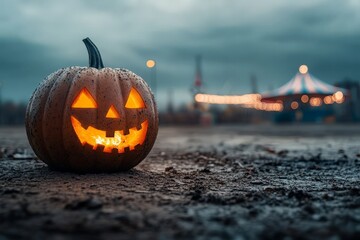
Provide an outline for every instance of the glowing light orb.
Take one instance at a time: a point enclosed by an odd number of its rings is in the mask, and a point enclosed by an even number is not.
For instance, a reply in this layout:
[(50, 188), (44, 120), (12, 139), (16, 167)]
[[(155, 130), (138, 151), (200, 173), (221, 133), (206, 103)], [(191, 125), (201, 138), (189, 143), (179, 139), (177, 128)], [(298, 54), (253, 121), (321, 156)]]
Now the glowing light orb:
[(301, 65), (299, 68), (299, 72), (302, 74), (306, 74), (308, 72), (308, 68), (307, 65)]
[(152, 68), (155, 67), (156, 63), (154, 60), (150, 59), (151, 60), (147, 60), (146, 65), (148, 68)]
[(317, 107), (321, 105), (322, 103), (322, 102), (321, 98), (315, 97), (314, 97), (310, 99), (310, 105), (314, 107)]
[(303, 103), (307, 103), (309, 101), (309, 97), (306, 95), (302, 95), (301, 100)]
[(296, 110), (299, 106), (298, 102), (294, 101), (291, 103), (291, 108), (294, 110)]

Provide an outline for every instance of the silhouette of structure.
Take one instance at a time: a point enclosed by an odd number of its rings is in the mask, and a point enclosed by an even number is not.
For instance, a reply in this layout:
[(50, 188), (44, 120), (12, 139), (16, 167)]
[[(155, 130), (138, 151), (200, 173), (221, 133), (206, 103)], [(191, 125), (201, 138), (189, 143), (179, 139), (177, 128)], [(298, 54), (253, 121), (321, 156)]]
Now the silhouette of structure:
[(174, 112), (173, 97), (173, 93), (172, 89), (169, 89), (167, 93), (168, 94), (167, 98), (168, 96), (167, 107), (167, 113), (169, 114), (173, 114)]
[(196, 63), (195, 72), (195, 79), (194, 83), (192, 87), (192, 92), (194, 95), (202, 92), (203, 84), (202, 74), (201, 65), (202, 59), (201, 55), (197, 55), (195, 58), (195, 65)]
[(335, 84), (337, 87), (341, 87), (342, 88), (347, 89), (349, 96), (347, 100), (342, 108), (337, 108), (336, 111), (338, 117), (341, 121), (352, 122), (360, 121), (360, 82), (349, 78), (345, 78), (345, 79)]

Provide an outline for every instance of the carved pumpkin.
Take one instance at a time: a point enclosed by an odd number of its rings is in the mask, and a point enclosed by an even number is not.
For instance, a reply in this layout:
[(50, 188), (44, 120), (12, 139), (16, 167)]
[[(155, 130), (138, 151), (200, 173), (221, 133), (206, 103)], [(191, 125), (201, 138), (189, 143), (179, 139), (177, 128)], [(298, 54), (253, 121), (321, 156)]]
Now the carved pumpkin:
[(158, 129), (158, 114), (153, 94), (144, 80), (130, 71), (125, 69), (104, 68), (100, 54), (95, 45), (88, 38), (83, 40), (87, 48), (89, 55), (90, 67), (70, 67), (61, 69), (47, 77), (38, 87), (33, 94), (28, 105), (26, 115), (26, 128), (29, 141), (34, 151), (38, 157), (52, 168), (62, 170), (67, 170), (81, 172), (105, 172), (127, 170), (135, 166), (147, 156), (155, 141)]

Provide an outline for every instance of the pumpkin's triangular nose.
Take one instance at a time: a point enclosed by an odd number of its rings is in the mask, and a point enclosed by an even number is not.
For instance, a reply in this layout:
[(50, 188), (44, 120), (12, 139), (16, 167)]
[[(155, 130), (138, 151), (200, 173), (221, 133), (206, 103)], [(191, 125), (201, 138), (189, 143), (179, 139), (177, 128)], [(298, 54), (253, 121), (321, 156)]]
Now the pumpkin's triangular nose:
[(120, 115), (113, 105), (111, 105), (106, 115), (106, 118), (120, 118)]

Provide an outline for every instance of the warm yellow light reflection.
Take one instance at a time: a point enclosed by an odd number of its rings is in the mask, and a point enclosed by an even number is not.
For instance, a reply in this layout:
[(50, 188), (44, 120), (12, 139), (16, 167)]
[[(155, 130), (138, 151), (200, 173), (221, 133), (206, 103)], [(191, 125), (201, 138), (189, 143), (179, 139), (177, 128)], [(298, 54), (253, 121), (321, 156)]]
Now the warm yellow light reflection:
[(295, 110), (295, 108), (296, 110), (299, 106), (298, 102), (294, 101), (291, 103), (291, 108)]
[(301, 100), (303, 103), (307, 103), (309, 101), (309, 97), (306, 95), (302, 95)]
[(283, 106), (281, 102), (273, 103), (265, 103), (261, 102), (261, 95), (259, 94), (249, 94), (233, 96), (222, 95), (200, 94), (196, 94), (195, 97), (195, 101), (203, 103), (218, 104), (236, 104), (240, 105), (245, 108), (253, 108), (258, 110), (271, 111), (281, 111), (283, 110)]
[(299, 72), (302, 74), (306, 74), (308, 71), (308, 67), (305, 65), (301, 65), (299, 68)]
[(141, 125), (141, 129), (139, 130), (135, 127), (129, 129), (129, 134), (125, 135), (124, 134), (123, 130), (117, 131), (114, 132), (114, 137), (106, 137), (106, 131), (100, 130), (91, 126), (86, 129), (82, 127), (81, 123), (75, 117), (71, 116), (71, 122), (77, 136), (82, 145), (88, 144), (92, 146), (95, 151), (99, 145), (104, 146), (103, 152), (111, 153), (115, 148), (118, 153), (125, 153), (125, 148), (129, 148), (130, 151), (135, 149), (136, 145), (142, 145), (145, 139), (147, 131), (148, 125), (148, 120), (144, 121)]
[(148, 68), (153, 68), (156, 64), (156, 62), (154, 60), (150, 59), (151, 60), (147, 60), (146, 65)]

